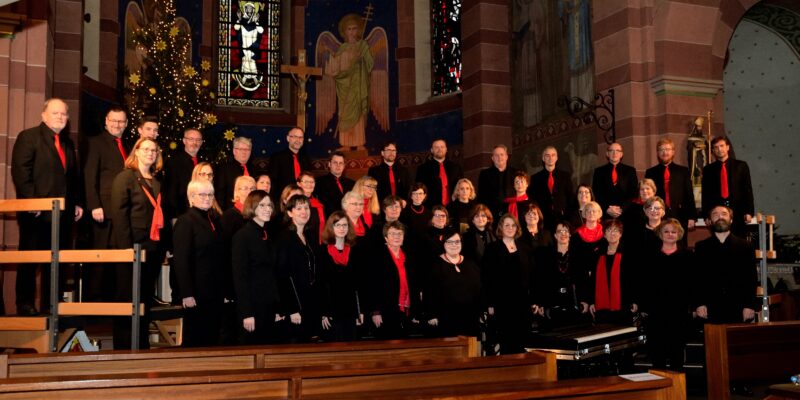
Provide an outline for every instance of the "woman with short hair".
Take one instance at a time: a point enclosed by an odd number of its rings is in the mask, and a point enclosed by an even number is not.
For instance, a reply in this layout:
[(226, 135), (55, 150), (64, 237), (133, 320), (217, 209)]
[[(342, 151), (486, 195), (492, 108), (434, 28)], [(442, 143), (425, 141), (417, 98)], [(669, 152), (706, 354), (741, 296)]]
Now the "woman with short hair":
[(544, 228), (544, 218), (541, 210), (536, 203), (528, 203), (524, 213), (525, 226), (524, 224), (521, 240), (528, 248), (529, 253), (533, 254), (541, 248), (546, 247), (552, 247), (554, 243), (552, 235), (548, 230)]
[(273, 343), (277, 341), (275, 322), (279, 317), (278, 312), (279, 295), (276, 274), (277, 263), (275, 242), (269, 234), (267, 226), (274, 212), (274, 206), (267, 192), (260, 190), (254, 190), (245, 198), (242, 213), (247, 222), (235, 234), (232, 241), (232, 255), (233, 277), (237, 298), (237, 307), (243, 343), (252, 345)]
[(471, 259), (479, 265), (482, 262), (486, 247), (497, 239), (493, 230), (493, 217), (491, 212), (488, 207), (482, 204), (477, 204), (471, 211), (469, 229), (462, 236), (462, 254)]
[(409, 200), (407, 205), (401, 213), (400, 221), (406, 225), (411, 233), (416, 236), (421, 237), (425, 232), (430, 223), (432, 215), (430, 208), (426, 207), (425, 202), (427, 196), (428, 190), (425, 184), (418, 182), (411, 186), (408, 196)]
[(225, 287), (219, 282), (226, 282), (225, 271), (219, 266), (224, 264), (224, 256), (227, 252), (221, 237), (219, 218), (212, 209), (214, 194), (214, 187), (209, 181), (190, 181), (186, 190), (190, 208), (176, 222), (173, 235), (174, 245), (173, 261), (181, 290), (184, 320), (183, 346), (188, 347), (214, 346), (218, 344)]

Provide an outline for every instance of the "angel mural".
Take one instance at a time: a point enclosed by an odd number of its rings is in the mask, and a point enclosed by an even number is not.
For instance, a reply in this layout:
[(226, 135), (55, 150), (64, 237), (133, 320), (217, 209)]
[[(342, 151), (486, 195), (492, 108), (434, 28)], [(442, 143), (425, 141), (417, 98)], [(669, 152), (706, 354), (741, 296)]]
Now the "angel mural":
[(362, 150), (366, 142), (365, 132), (370, 111), (384, 133), (389, 130), (388, 43), (386, 31), (380, 27), (373, 28), (365, 41), (364, 34), (367, 19), (353, 13), (345, 15), (339, 22), (338, 28), (343, 44), (331, 32), (325, 31), (318, 37), (315, 50), (317, 65), (323, 68), (323, 78), (316, 83), (316, 104), (315, 133), (319, 135), (324, 132), (336, 113), (338, 120), (334, 136), (338, 138), (341, 147), (347, 149), (355, 147)]

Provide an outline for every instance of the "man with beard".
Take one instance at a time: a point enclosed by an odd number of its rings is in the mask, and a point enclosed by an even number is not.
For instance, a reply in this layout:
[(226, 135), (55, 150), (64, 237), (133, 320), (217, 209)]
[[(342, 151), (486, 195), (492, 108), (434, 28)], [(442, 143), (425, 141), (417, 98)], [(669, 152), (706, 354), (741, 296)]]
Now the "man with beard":
[[(678, 219), (685, 230), (694, 229), (697, 214), (690, 173), (687, 167), (679, 165), (674, 162), (675, 148), (674, 143), (671, 139), (665, 138), (658, 141), (657, 146), (657, 153), (659, 164), (646, 170), (645, 177), (653, 180), (657, 188), (656, 195), (664, 199), (667, 208), (666, 215)], [(684, 245), (687, 235), (684, 235)]]
[(716, 161), (703, 167), (702, 196), (702, 210), (706, 215), (710, 215), (712, 209), (719, 204), (729, 207), (736, 215), (733, 221), (733, 233), (743, 237), (746, 233), (746, 225), (751, 219), (754, 214), (754, 201), (750, 171), (747, 162), (735, 159), (731, 151), (731, 142), (727, 136), (717, 136), (711, 142), (711, 147)]
[(711, 323), (738, 323), (752, 321), (755, 317), (755, 300), (757, 281), (757, 271), (755, 267), (754, 250), (747, 241), (731, 234), (731, 227), (735, 212), (725, 206), (712, 207), (708, 220), (713, 234), (709, 238), (697, 243), (695, 249), (697, 264), (700, 271), (697, 287), (695, 291), (696, 311), (698, 317), (706, 319)]
[[(407, 196), (412, 182), (408, 169), (396, 162), (398, 153), (397, 144), (391, 140), (383, 144), (381, 152), (382, 163), (369, 168), (368, 175), (376, 179), (378, 183), (377, 191), (378, 199), (382, 200), (391, 195), (403, 197)], [(405, 206), (405, 200), (401, 203)]]
[(431, 153), (431, 157), (417, 169), (415, 182), (420, 182), (425, 184), (428, 190), (428, 195), (425, 202), (428, 207), (436, 205), (446, 205), (451, 201), (451, 197), (457, 181), (463, 178), (463, 171), (461, 166), (453, 161), (446, 158), (447, 152), (447, 145), (444, 139), (439, 138), (432, 141)]

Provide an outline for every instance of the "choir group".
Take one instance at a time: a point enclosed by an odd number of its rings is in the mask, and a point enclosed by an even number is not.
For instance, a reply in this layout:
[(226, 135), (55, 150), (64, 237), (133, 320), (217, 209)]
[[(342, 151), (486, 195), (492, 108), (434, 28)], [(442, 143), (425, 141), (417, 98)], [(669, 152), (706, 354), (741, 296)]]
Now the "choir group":
[[(13, 149), (12, 174), (19, 198), (65, 196), (77, 222), (86, 206), (91, 215), (95, 248), (128, 248), (139, 242), (147, 252), (141, 280), (142, 299), (153, 298), (162, 261), (169, 259), (173, 300), (184, 307), (184, 346), (355, 340), (363, 337), (398, 338), (414, 335), (440, 336), (477, 335), (489, 326), (501, 353), (523, 352), (532, 326), (542, 329), (592, 322), (642, 323), (647, 332), (651, 358), (656, 366), (682, 367), (682, 349), (693, 317), (715, 322), (749, 321), (754, 317), (755, 270), (750, 244), (736, 236), (754, 214), (748, 165), (729, 156), (730, 142), (723, 136), (710, 142), (717, 160), (703, 169), (703, 216), (713, 235), (688, 250), (685, 235), (698, 220), (688, 168), (673, 163), (675, 145), (667, 138), (658, 142), (658, 163), (639, 181), (634, 168), (622, 163), (623, 146), (612, 142), (607, 151), (608, 163), (596, 169), (591, 185), (573, 187), (571, 174), (559, 168), (557, 148), (547, 147), (542, 153), (542, 169), (531, 176), (508, 165), (508, 147), (499, 144), (492, 151), (492, 165), (480, 172), (477, 185), (465, 178), (459, 164), (447, 158), (447, 142), (434, 139), (430, 158), (412, 173), (397, 161), (397, 144), (389, 141), (381, 149), (381, 161), (355, 182), (344, 175), (346, 156), (338, 151), (331, 156), (326, 174), (315, 177), (303, 149), (304, 131), (293, 127), (286, 136), (288, 147), (270, 158), (269, 171), (260, 171), (249, 161), (253, 143), (241, 136), (233, 141), (233, 157), (217, 166), (197, 158), (204, 139), (198, 129), (185, 130), (182, 149), (164, 161), (157, 142), (158, 121), (146, 119), (137, 127), (140, 137), (130, 150), (119, 140), (128, 123), (125, 111), (116, 107), (107, 111), (105, 132), (89, 139), (82, 170), (76, 165), (74, 148), (66, 135), (59, 135), (68, 117), (65, 103), (53, 98), (45, 104), (41, 126), (21, 132)], [(130, 299), (130, 271), (119, 267), (111, 278), (102, 274), (109, 269), (90, 269), (84, 277), (88, 299)], [(22, 241), (49, 227), (39, 215), (20, 218), (21, 248), (45, 245)], [(130, 324), (121, 318), (114, 326), (114, 347), (123, 348), (130, 345)], [(19, 313), (33, 312), (32, 289), (18, 291), (28, 278), (19, 276), (17, 302)], [(142, 330), (142, 343), (146, 343), (147, 315)]]

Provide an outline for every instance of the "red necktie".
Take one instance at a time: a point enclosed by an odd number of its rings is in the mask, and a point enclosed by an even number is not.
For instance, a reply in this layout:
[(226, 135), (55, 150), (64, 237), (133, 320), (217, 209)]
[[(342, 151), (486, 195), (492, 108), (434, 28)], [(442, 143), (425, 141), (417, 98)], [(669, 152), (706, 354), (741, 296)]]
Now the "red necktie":
[(393, 169), (390, 165), (389, 170), (389, 178), (391, 190), (391, 195), (396, 195), (396, 184), (395, 177), (393, 171)]
[(612, 170), (611, 177), (613, 186), (616, 186), (618, 182), (618, 176), (616, 168), (616, 165), (612, 165)]
[(121, 138), (115, 138), (116, 143), (123, 160), (123, 162), (127, 159), (127, 155), (123, 145), (122, 142)]
[(63, 168), (66, 172), (66, 159), (65, 154), (61, 145), (60, 140), (59, 134), (55, 134), (54, 136), (55, 146)]
[(669, 191), (670, 176), (669, 165), (665, 166), (664, 177), (664, 183), (665, 201), (667, 208), (671, 208), (670, 201), (670, 189)]
[(448, 188), (448, 179), (443, 162), (438, 164), (440, 164), (439, 173), (439, 177), (441, 181), (442, 191), (442, 205), (446, 205), (449, 203)]
[(300, 165), (298, 159), (297, 154), (292, 154), (293, 158), (293, 164), (295, 180), (299, 178), (301, 171)]
[(552, 194), (553, 192), (554, 186), (554, 182), (553, 171), (550, 171), (547, 183), (548, 188), (550, 193)]
[(727, 199), (729, 197), (728, 178), (726, 164), (726, 162), (721, 162), (721, 169), (720, 178), (721, 188), (720, 192), (723, 199)]
[[(193, 167), (194, 166), (196, 167), (198, 163), (198, 158), (196, 157), (191, 157), (193, 163)], [(245, 168), (246, 170), (246, 167)]]
[(243, 176), (250, 176), (246, 164), (241, 164), (241, 166), (243, 169)]
[(335, 177), (335, 180), (338, 187), (341, 193), (344, 194), (343, 187), (338, 177)]

